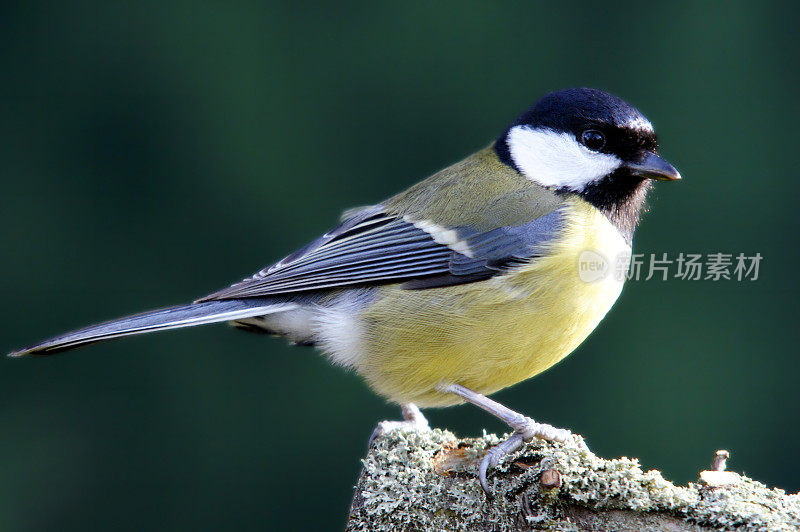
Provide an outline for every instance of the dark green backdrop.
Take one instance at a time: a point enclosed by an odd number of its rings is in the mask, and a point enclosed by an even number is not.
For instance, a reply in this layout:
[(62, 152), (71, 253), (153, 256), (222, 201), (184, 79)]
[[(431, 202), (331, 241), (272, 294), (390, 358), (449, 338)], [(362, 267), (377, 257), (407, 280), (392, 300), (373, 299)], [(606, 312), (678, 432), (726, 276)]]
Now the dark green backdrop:
[[(631, 282), (603, 324), (571, 357), (545, 374), (501, 393), (496, 398), (541, 420), (584, 433), (594, 451), (606, 456), (633, 455), (681, 483), (693, 480), (719, 447), (732, 451), (731, 468), (791, 491), (800, 490), (798, 372), (798, 122), (798, 22), (792, 4), (688, 3), (655, 9), (642, 2), (610, 8), (607, 3), (463, 2), (304, 5), (300, 3), (98, 2), (4, 2), (0, 8), (0, 215), (2, 350), (117, 315), (191, 300), (263, 267), (330, 227), (343, 208), (375, 202), (488, 143), (513, 118), (548, 90), (583, 84), (611, 90), (638, 105), (658, 127), (665, 155), (681, 169), (684, 182), (659, 186), (635, 242), (637, 252), (760, 252), (764, 257), (758, 282)], [(0, 361), (0, 530), (124, 530), (341, 528), (368, 436), (377, 420), (397, 415), (354, 376), (332, 367), (312, 351), (218, 326), (126, 340), (49, 358)], [(428, 412), (433, 424), (467, 435), (504, 427), (468, 406)]]

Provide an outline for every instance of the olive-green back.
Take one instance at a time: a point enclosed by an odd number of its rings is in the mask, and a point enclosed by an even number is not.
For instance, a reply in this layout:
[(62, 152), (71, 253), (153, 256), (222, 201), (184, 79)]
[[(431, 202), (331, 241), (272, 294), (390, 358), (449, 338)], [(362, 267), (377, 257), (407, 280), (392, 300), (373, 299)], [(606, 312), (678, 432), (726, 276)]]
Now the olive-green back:
[(428, 220), (441, 226), (449, 227), (470, 226), (479, 231), (487, 231), (503, 226), (516, 226), (548, 214), (563, 204), (561, 197), (524, 177), (515, 170), (501, 162), (495, 152), (493, 146), (489, 146), (398, 194), (383, 203), (387, 211), (416, 220)]

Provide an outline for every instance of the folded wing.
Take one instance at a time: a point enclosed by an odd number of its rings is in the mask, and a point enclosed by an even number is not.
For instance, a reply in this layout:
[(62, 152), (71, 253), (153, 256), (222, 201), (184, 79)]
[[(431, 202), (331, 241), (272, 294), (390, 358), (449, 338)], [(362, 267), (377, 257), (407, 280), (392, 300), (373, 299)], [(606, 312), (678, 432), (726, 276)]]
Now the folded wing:
[(414, 220), (388, 213), (380, 206), (361, 210), (330, 232), (272, 266), (244, 280), (204, 298), (199, 301), (255, 297), (360, 285), (403, 283), (406, 289), (419, 289), (472, 282), (489, 278), (513, 266), (533, 259), (542, 245), (552, 238), (561, 223), (562, 215), (558, 209), (525, 224), (479, 232), (468, 226), (445, 228), (425, 220)]

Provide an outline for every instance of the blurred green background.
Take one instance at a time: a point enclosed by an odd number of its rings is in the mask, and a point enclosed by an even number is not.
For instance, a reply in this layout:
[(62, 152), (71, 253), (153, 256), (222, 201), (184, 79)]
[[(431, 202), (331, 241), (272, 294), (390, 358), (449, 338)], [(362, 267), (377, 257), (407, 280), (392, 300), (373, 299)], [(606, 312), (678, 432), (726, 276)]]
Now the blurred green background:
[[(798, 170), (797, 155), (798, 17), (792, 3), (683, 3), (671, 5), (513, 2), (404, 3), (99, 2), (3, 2), (0, 8), (0, 98), (2, 351), (105, 318), (194, 299), (257, 270), (331, 227), (343, 208), (376, 202), (488, 143), (511, 120), (548, 90), (581, 85), (611, 90), (640, 107), (658, 127), (665, 156), (683, 172), (684, 182), (658, 186), (635, 242), (636, 252), (760, 252), (764, 257), (757, 282), (633, 281), (599, 329), (573, 355), (547, 373), (495, 396), (516, 410), (584, 434), (595, 453), (634, 456), (678, 482), (693, 481), (719, 447), (731, 450), (730, 468), (793, 492), (800, 490), (798, 371)], [(399, 415), (352, 375), (332, 367), (312, 350), (218, 326), (129, 339), (55, 357), (0, 361), (0, 530), (341, 529), (370, 431), (378, 420)], [(470, 406), (427, 412), (433, 424), (466, 436), (505, 427)]]

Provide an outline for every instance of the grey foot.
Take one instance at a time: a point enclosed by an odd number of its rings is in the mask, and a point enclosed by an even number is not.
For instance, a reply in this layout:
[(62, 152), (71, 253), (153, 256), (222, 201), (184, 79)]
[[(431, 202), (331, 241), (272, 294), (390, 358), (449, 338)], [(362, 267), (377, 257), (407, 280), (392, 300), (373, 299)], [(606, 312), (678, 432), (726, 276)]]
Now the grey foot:
[(381, 421), (374, 430), (369, 439), (368, 447), (371, 448), (376, 439), (381, 436), (396, 429), (407, 431), (425, 431), (430, 430), (428, 422), (420, 410), (416, 405), (411, 403), (402, 406), (403, 421)]
[(582, 438), (576, 438), (571, 431), (554, 427), (550, 425), (537, 423), (531, 418), (517, 414), (519, 417), (510, 421), (509, 425), (515, 429), (511, 436), (496, 446), (488, 450), (481, 462), (479, 468), (479, 480), (484, 491), (487, 495), (491, 495), (487, 479), (487, 472), (489, 468), (495, 467), (508, 455), (519, 449), (523, 444), (536, 438), (552, 442), (566, 443), (573, 442), (583, 450), (589, 450)]
[(457, 384), (442, 387), (442, 391), (452, 393), (506, 422), (514, 431), (510, 437), (488, 451), (482, 460), (479, 467), (479, 479), (482, 487), (487, 495), (491, 495), (486, 477), (488, 469), (499, 464), (505, 456), (519, 449), (523, 443), (537, 438), (552, 442), (568, 443), (572, 442), (581, 449), (588, 451), (588, 448), (582, 438), (574, 436), (569, 430), (556, 428), (550, 425), (537, 423), (533, 419), (516, 412), (485, 396)]

